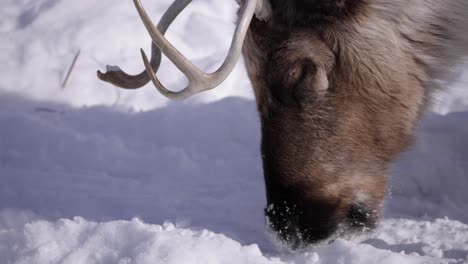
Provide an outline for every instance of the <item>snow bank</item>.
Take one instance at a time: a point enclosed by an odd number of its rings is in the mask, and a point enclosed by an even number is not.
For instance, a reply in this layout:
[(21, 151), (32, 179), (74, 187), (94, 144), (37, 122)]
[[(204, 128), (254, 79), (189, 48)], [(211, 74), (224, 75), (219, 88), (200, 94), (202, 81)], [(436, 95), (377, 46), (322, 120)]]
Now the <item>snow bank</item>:
[[(111, 221), (103, 223), (91, 222), (79, 217), (71, 219), (62, 219), (52, 222), (37, 220), (25, 224), (23, 230), (13, 229), (0, 230), (0, 252), (4, 263), (117, 263), (122, 264), (141, 263), (184, 263), (188, 264), (233, 263), (277, 264), (284, 263), (357, 263), (374, 263), (378, 258), (380, 263), (454, 263), (456, 262), (440, 259), (445, 256), (457, 260), (461, 264), (466, 256), (468, 239), (468, 226), (455, 221), (443, 220), (422, 223), (414, 221), (387, 220), (385, 227), (379, 228), (373, 238), (365, 240), (361, 243), (340, 239), (313, 252), (283, 255), (279, 257), (264, 256), (256, 244), (245, 246), (223, 235), (204, 230), (193, 230), (177, 227), (169, 222), (159, 225), (144, 224), (138, 217), (128, 221)], [(0, 216), (21, 214), (13, 211), (3, 211)], [(416, 236), (424, 237), (424, 243), (418, 240)]]
[(446, 85), (447, 89), (442, 91), (438, 92), (432, 101), (433, 101), (432, 111), (441, 114), (447, 114), (451, 112), (457, 112), (468, 111), (468, 63), (467, 61), (458, 73), (454, 80)]
[(243, 263), (280, 263), (268, 259), (262, 255), (257, 245), (243, 246), (237, 242), (222, 235), (205, 230), (195, 231), (176, 227), (168, 222), (163, 225), (149, 225), (136, 218), (130, 221), (112, 221), (104, 223), (89, 222), (77, 216), (71, 220), (61, 219), (55, 222), (37, 221), (26, 224), (22, 232), (9, 231), (0, 235), (9, 237), (8, 242), (13, 246), (14, 250), (7, 250), (3, 256), (3, 261), (28, 264), (33, 263), (116, 263), (122, 264), (139, 263), (171, 263), (175, 264), (184, 263), (230, 263), (234, 264)]
[[(31, 98), (50, 101), (63, 102), (77, 106), (103, 104), (138, 109), (150, 109), (165, 106), (168, 100), (160, 96), (151, 85), (138, 91), (124, 91), (99, 81), (96, 76), (96, 71), (105, 69), (106, 64), (117, 64), (130, 73), (139, 73), (144, 68), (139, 49), (144, 47), (149, 53), (151, 41), (131, 1), (117, 1), (105, 0), (101, 1), (85, 0), (77, 2), (58, 0), (3, 0), (0, 12), (0, 62), (0, 71), (2, 75), (0, 83), (0, 92), (14, 92)], [(167, 34), (168, 39), (198, 66), (208, 72), (213, 71), (221, 64), (227, 53), (234, 28), (236, 8), (235, 1), (199, 0), (193, 2), (173, 24)], [(190, 99), (189, 102), (207, 102), (230, 96), (252, 97), (252, 93), (243, 65), (238, 65), (232, 75), (215, 91), (207, 92)], [(185, 86), (183, 75), (165, 58), (158, 74), (165, 85), (175, 91)], [(141, 1), (156, 22), (172, 1), (168, 0), (155, 1)], [(81, 50), (81, 54), (66, 89), (61, 89), (61, 84), (77, 50)]]
[(456, 112), (445, 115), (428, 114), (422, 121), (417, 133), (415, 144), (411, 146), (409, 151), (400, 156), (392, 168), (391, 173), (391, 184), (392, 188), (387, 206), (387, 216), (402, 217), (409, 215), (416, 217), (423, 217), (427, 215), (434, 217), (442, 217), (447, 216), (454, 219), (458, 219), (468, 223), (468, 194), (466, 190), (468, 183), (468, 112)]
[[(422, 121), (415, 144), (392, 166), (389, 195), (383, 220), (376, 231), (356, 237), (337, 240), (331, 244), (292, 253), (279, 250), (264, 230), (263, 207), (265, 203), (264, 188), (259, 147), (260, 133), (251, 89), (241, 62), (230, 78), (218, 89), (198, 95), (185, 102), (170, 103), (149, 86), (137, 91), (122, 91), (96, 80), (95, 71), (107, 64), (119, 64), (123, 69), (136, 73), (143, 68), (138, 49), (142, 47), (149, 49), (149, 39), (130, 1), (3, 0), (0, 12), (0, 149), (0, 258), (2, 263), (313, 263), (468, 263), (468, 257), (468, 144), (468, 71), (463, 71), (452, 89), (440, 93), (434, 108), (439, 114), (428, 114)], [(234, 27), (235, 1), (196, 0), (173, 25), (167, 35), (169, 39), (200, 67), (208, 71), (216, 68), (225, 56)], [(170, 63), (165, 60), (158, 74), (168, 87), (176, 89), (184, 86), (183, 78)], [(142, 1), (156, 21), (172, 0), (162, 0), (156, 3)], [(65, 90), (60, 85), (75, 53), (79, 48), (82, 54)]]
[(264, 188), (258, 146), (259, 139), (258, 124), (254, 103), (238, 99), (228, 99), (212, 104), (193, 106), (176, 104), (151, 112), (122, 112), (104, 107), (73, 109), (60, 105), (40, 104), (13, 97), (3, 96), (0, 101), (0, 174), (7, 185), (0, 185), (0, 208), (11, 207), (28, 209), (32, 208), (40, 214), (53, 217), (72, 217), (77, 215), (98, 220), (119, 219), (130, 219), (135, 216), (154, 223), (161, 223), (165, 220), (188, 222), (193, 226), (204, 226), (213, 231), (235, 234), (248, 242), (253, 242), (262, 237), (263, 225)]
[[(250, 263), (369, 263), (378, 258), (383, 263), (445, 263), (468, 260), (468, 226), (455, 220), (438, 219), (445, 216), (467, 222), (466, 214), (468, 195), (461, 186), (466, 185), (466, 146), (461, 146), (459, 139), (468, 136), (466, 124), (468, 113), (456, 113), (445, 116), (429, 115), (415, 145), (395, 166), (392, 194), (388, 200), (386, 216), (375, 233), (340, 241), (304, 252), (292, 254), (277, 249), (265, 231), (262, 210), (265, 203), (261, 165), (258, 147), (259, 129), (253, 101), (231, 98), (204, 105), (172, 104), (164, 108), (148, 112), (125, 112), (105, 107), (75, 109), (59, 104), (42, 103), (5, 95), (0, 98), (0, 172), (2, 184), (0, 188), (0, 220), (0, 254), (15, 263), (144, 263), (153, 261), (164, 263)], [(174, 224), (157, 225), (145, 224), (143, 222), (160, 224), (169, 221)], [(125, 218), (130, 221), (112, 221)], [(424, 169), (429, 162), (432, 168)], [(443, 159), (438, 157), (460, 157)]]

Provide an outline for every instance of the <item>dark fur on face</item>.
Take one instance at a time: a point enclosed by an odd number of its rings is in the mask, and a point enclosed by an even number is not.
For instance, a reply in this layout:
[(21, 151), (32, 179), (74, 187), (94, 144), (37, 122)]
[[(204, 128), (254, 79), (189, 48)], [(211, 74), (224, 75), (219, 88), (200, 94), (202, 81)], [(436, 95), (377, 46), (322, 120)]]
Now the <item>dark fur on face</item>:
[(332, 23), (338, 19), (343, 20), (354, 16), (364, 5), (364, 0), (272, 0), (271, 3), (273, 10), (274, 16), (285, 24), (291, 26), (311, 26), (324, 23)]
[[(385, 194), (386, 173), (390, 162), (410, 144), (414, 128), (434, 86), (433, 79), (445, 76), (448, 71), (446, 66), (457, 62), (461, 55), (468, 54), (468, 39), (454, 34), (468, 28), (468, 2), (464, 0), (340, 0), (272, 0), (273, 16), (265, 22), (253, 19), (243, 49), (247, 70), (254, 89), (262, 126), (262, 153), (267, 201), (265, 212), (269, 226), (276, 232), (280, 239), (295, 248), (329, 238), (338, 231), (360, 230), (375, 226)], [(450, 12), (454, 10), (466, 12)]]

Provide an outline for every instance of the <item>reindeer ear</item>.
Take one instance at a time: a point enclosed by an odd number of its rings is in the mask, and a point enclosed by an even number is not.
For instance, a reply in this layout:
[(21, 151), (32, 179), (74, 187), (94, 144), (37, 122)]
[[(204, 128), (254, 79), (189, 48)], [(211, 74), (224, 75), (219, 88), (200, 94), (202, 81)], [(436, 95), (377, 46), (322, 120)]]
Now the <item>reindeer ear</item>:
[(326, 95), (329, 87), (329, 83), (328, 79), (327, 72), (320, 64), (316, 63), (310, 59), (303, 59), (301, 63), (301, 75), (299, 79), (297, 79), (296, 84), (292, 93), (297, 103), (298, 101), (301, 105), (312, 102), (321, 98)]
[(284, 106), (296, 107), (300, 107), (300, 98), (296, 94), (296, 88), (300, 82), (304, 79), (304, 64), (302, 60), (293, 62), (289, 61), (282, 56), (277, 56), (271, 60), (269, 64), (269, 73), (270, 91), (273, 98), (278, 102)]
[(308, 101), (316, 99), (325, 95), (328, 88), (328, 79), (326, 70), (319, 66), (310, 59), (305, 58), (292, 62), (284, 62), (280, 60), (272, 60), (270, 64), (270, 73), (271, 93), (274, 98), (281, 103), (287, 106), (293, 106), (301, 108), (304, 101)]
[(329, 83), (327, 73), (325, 69), (321, 67), (319, 67), (316, 72), (315, 81), (313, 84), (314, 91), (320, 96), (324, 96), (326, 93), (329, 87)]

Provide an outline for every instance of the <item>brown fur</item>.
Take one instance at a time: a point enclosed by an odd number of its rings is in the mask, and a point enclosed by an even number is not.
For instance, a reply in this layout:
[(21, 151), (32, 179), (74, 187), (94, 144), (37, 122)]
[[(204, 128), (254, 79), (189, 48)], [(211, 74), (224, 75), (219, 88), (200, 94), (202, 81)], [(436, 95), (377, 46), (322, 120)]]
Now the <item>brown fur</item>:
[(386, 171), (389, 163), (410, 144), (416, 122), (427, 104), (427, 99), (434, 85), (433, 78), (449, 77), (449, 66), (468, 50), (466, 41), (454, 35), (468, 19), (448, 13), (457, 8), (468, 11), (468, 4), (460, 0), (272, 0), (273, 16), (265, 22), (253, 18), (243, 50), (248, 74), (252, 82), (262, 123), (262, 153), (267, 194), (266, 214), (270, 227), (277, 232), (280, 238), (294, 247), (328, 238), (339, 229), (351, 229), (374, 226), (385, 194)]

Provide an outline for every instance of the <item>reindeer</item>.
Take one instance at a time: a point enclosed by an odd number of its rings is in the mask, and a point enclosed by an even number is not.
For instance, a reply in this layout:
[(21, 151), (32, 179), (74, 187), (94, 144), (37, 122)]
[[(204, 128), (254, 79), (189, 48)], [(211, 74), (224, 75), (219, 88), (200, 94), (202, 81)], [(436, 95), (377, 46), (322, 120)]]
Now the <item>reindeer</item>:
[[(134, 0), (136, 8), (153, 41), (151, 60), (141, 51), (146, 70), (134, 77), (118, 69), (104, 73), (98, 72), (98, 78), (123, 88), (138, 89), (151, 80), (161, 94), (172, 99), (182, 99), (217, 86), (229, 75), (242, 52), (248, 73), (254, 90), (262, 127), (261, 145), (267, 201), (265, 212), (268, 225), (282, 241), (294, 248), (300, 247), (333, 237), (371, 228), (377, 224), (386, 191), (386, 173), (390, 162), (411, 144), (414, 129), (439, 81), (449, 79), (454, 65), (460, 63), (462, 57), (468, 54), (468, 0), (238, 0), (240, 6), (238, 22), (227, 58), (216, 72), (208, 74), (198, 69), (163, 37), (171, 22), (192, 0), (176, 0), (164, 15), (157, 28), (151, 21), (139, 0)], [(155, 74), (160, 64), (161, 50), (189, 79), (188, 87), (180, 92), (172, 92), (164, 87)]]

